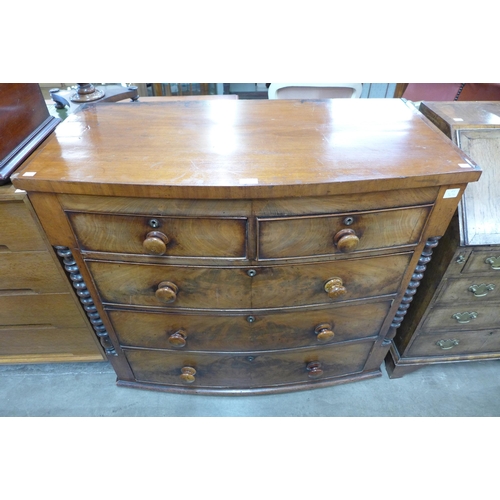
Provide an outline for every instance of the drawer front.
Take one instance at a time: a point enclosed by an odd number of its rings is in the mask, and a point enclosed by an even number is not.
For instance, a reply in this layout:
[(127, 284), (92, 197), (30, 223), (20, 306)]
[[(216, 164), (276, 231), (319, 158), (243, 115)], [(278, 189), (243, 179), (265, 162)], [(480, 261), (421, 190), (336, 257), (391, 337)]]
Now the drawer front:
[[(3, 357), (36, 356), (55, 356), (59, 355), (72, 356), (76, 358), (80, 358), (84, 356), (92, 356), (98, 359), (102, 359), (94, 341), (91, 336), (92, 335), (87, 328), (56, 328), (49, 326), (34, 327), (36, 326), (22, 325), (24, 326), (11, 327), (0, 326), (0, 363)], [(67, 362), (71, 359), (65, 359)]]
[(473, 277), (458, 279), (450, 279), (444, 282), (443, 286), (438, 299), (439, 303), (458, 303), (458, 302), (472, 306), (478, 304), (482, 304), (486, 302), (500, 301), (500, 273), (491, 277), (485, 276), (478, 278)]
[[(104, 303), (110, 303), (143, 306), (153, 306), (165, 308), (199, 308), (204, 309), (249, 308), (251, 303), (251, 279), (243, 268), (193, 267), (158, 265), (131, 264), (95, 261), (86, 261), (92, 274), (98, 290)], [(163, 290), (178, 288), (174, 297), (171, 294), (159, 292), (159, 288)], [(175, 287), (162, 286), (161, 283), (169, 283)]]
[[(341, 260), (334, 262), (256, 268), (256, 274), (252, 281), (252, 304), (254, 308), (273, 308), (320, 304), (331, 304), (349, 300), (393, 294), (398, 290), (404, 272), (408, 265), (412, 255), (408, 253), (373, 258)], [(326, 291), (330, 287), (330, 294)]]
[[(242, 267), (190, 267), (94, 261), (86, 261), (104, 303), (175, 308), (218, 309), (235, 309), (272, 308), (334, 303), (354, 299), (394, 294), (398, 289), (403, 273), (409, 262), (411, 254), (394, 255), (367, 259), (356, 259), (334, 262), (284, 266), (246, 268)], [(165, 285), (177, 292), (166, 294), (168, 302), (161, 298)]]
[(442, 330), (449, 331), (459, 331), (472, 330), (484, 328), (500, 328), (500, 318), (498, 305), (479, 304), (478, 302), (469, 301), (469, 305), (458, 305), (451, 307), (435, 307), (429, 314), (424, 322), (422, 329), (426, 332)]
[(500, 355), (500, 329), (489, 329), (480, 331), (452, 332), (454, 333), (447, 332), (442, 335), (422, 335), (417, 338), (408, 351), (408, 356), (414, 357), (435, 356), (449, 356), (475, 354), (496, 352)]
[(67, 285), (49, 253), (45, 252), (27, 252), (5, 253), (0, 253), (0, 293), (4, 293), (10, 291), (17, 293), (48, 293), (67, 292)]
[(20, 294), (6, 295), (0, 295), (0, 325), (23, 325), (30, 326), (39, 325), (52, 326), (57, 328), (76, 327), (86, 327), (85, 322), (72, 297), (68, 294), (59, 294), (27, 295)]
[(0, 202), (0, 218), (2, 226), (0, 233), (0, 255), (4, 252), (33, 251), (40, 250), (46, 250), (47, 248), (38, 228), (24, 202), (20, 201), (14, 201), (10, 202)]
[(487, 273), (489, 274), (496, 273), (500, 274), (500, 248), (496, 246), (491, 248), (491, 250), (477, 251), (473, 251), (462, 272), (465, 273)]
[(187, 257), (246, 258), (247, 218), (205, 218), (138, 216), (131, 216), (69, 212), (68, 216), (82, 249), (87, 250), (117, 253)]
[(151, 351), (126, 349), (125, 353), (137, 381), (162, 384), (173, 386), (224, 388), (253, 388), (321, 380), (349, 374), (358, 373), (362, 371), (374, 343), (366, 341), (353, 344), (333, 346), (319, 350), (313, 349), (305, 349), (286, 352), (253, 352), (233, 354)]
[(420, 207), (377, 211), (346, 213), (333, 216), (326, 215), (264, 219), (258, 219), (259, 251), (259, 259), (267, 259), (305, 257), (355, 252), (417, 244), (424, 224), (431, 209), (431, 205)]
[(256, 312), (251, 315), (220, 316), (195, 314), (194, 315), (136, 312), (115, 310), (107, 311), (122, 346), (199, 351), (212, 351), (229, 352), (283, 349), (311, 346), (317, 346), (378, 335), (381, 326), (389, 310), (391, 302), (385, 302), (351, 305), (320, 310), (270, 314)]

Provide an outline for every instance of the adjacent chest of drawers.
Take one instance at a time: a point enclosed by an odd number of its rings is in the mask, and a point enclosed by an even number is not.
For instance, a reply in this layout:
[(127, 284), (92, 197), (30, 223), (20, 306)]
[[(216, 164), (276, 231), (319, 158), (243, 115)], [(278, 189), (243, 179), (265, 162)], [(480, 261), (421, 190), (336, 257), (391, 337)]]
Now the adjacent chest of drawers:
[(483, 174), (479, 182), (469, 185), (466, 189), (456, 214), (440, 244), (435, 250), (427, 274), (422, 281), (410, 310), (394, 339), (387, 365), (391, 377), (398, 377), (425, 364), (494, 359), (500, 359), (500, 221), (498, 215), (500, 207), (500, 192), (498, 181), (500, 170), (500, 105), (496, 102), (423, 102), (420, 110), (482, 168)]
[(0, 363), (4, 364), (13, 363), (95, 361), (105, 359), (91, 327), (82, 311), (73, 289), (69, 283), (33, 214), (25, 192), (17, 191), (10, 183), (0, 187)]
[(49, 238), (62, 258), (77, 262), (66, 271), (89, 292), (103, 326), (99, 333), (122, 386), (179, 392), (214, 394), (245, 394), (306, 389), (378, 376), (390, 344), (391, 324), (406, 313), (405, 301), (423, 253), (431, 242), (442, 236), (467, 183), (478, 179), (480, 172), (473, 163), (468, 163), (457, 149), (404, 102), (392, 100), (336, 101), (218, 101), (88, 107), (58, 127), (57, 135), (14, 179), (15, 184), (26, 189)]

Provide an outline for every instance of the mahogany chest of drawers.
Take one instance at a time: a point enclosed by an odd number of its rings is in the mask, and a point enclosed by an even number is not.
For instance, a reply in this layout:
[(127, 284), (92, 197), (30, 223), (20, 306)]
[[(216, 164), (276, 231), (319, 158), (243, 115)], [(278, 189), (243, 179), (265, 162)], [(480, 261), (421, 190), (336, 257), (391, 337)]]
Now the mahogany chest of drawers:
[(82, 284), (99, 312), (100, 335), (118, 377), (118, 385), (176, 392), (237, 395), (307, 389), (378, 376), (390, 344), (391, 326), (403, 318), (414, 284), (422, 278), (414, 272), (426, 251), (444, 234), (466, 184), (477, 180), (481, 171), (416, 111), (399, 100), (337, 100), (325, 101), (197, 101), (89, 106), (60, 125), (53, 139), (13, 178), (16, 186), (26, 189), (48, 236), (65, 263), (69, 276)]
[(498, 216), (500, 205), (500, 190), (498, 179), (500, 172), (500, 102), (423, 102), (420, 106), (420, 111), (484, 170), (481, 179), (467, 187), (451, 224), (442, 240), (434, 252), (426, 274), (414, 298), (414, 302), (395, 337), (387, 361), (388, 373), (394, 378), (427, 364), (494, 359), (500, 359), (500, 220)]

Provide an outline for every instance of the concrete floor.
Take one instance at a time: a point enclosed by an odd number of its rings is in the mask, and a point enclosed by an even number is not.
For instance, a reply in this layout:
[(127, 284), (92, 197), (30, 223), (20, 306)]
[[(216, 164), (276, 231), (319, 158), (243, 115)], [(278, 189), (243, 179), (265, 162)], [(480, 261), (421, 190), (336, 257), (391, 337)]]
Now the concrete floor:
[(115, 373), (109, 363), (44, 364), (38, 365), (0, 365), (0, 416), (23, 417), (207, 417), (493, 417), (500, 416), (500, 361), (483, 361), (429, 366), (424, 367), (399, 379), (389, 379), (384, 369), (382, 377), (333, 387), (285, 394), (235, 397), (201, 396), (180, 395), (117, 387), (115, 383)]

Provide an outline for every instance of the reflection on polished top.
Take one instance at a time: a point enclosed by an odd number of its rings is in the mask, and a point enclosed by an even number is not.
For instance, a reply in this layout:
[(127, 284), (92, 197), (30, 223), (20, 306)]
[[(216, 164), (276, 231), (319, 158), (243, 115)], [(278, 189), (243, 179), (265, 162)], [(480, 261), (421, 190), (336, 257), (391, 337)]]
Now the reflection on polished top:
[(477, 180), (480, 173), (473, 163), (467, 163), (462, 154), (448, 139), (438, 132), (413, 108), (398, 99), (336, 99), (317, 101), (279, 100), (243, 100), (113, 104), (90, 105), (61, 124), (53, 136), (15, 176), (15, 186), (30, 191), (113, 195), (119, 185), (120, 195), (159, 197), (236, 198), (339, 194), (360, 191), (359, 182), (363, 182), (362, 191), (389, 190), (400, 185), (400, 179), (405, 178), (407, 188), (431, 186), (437, 183), (470, 182)]

